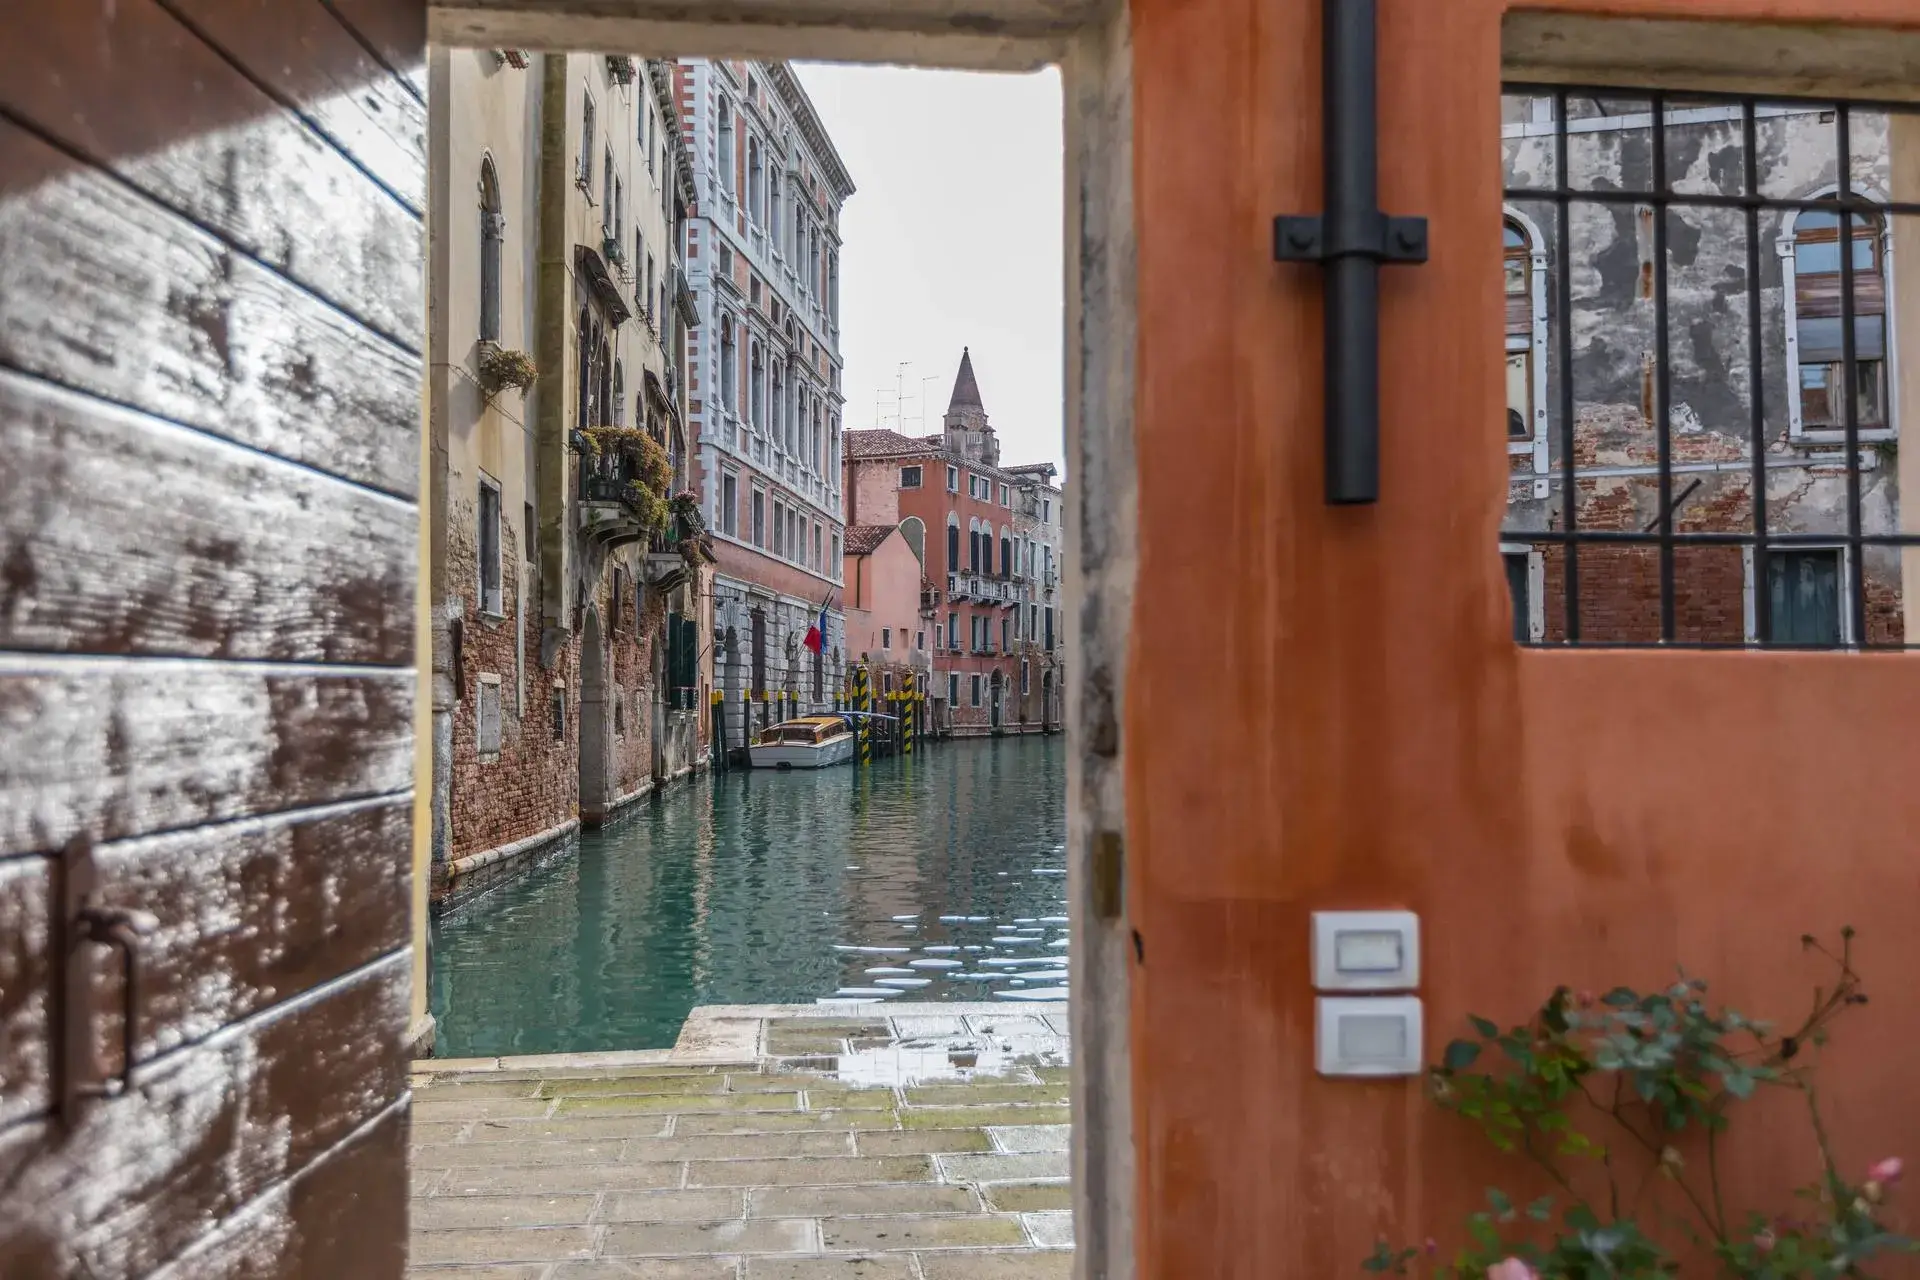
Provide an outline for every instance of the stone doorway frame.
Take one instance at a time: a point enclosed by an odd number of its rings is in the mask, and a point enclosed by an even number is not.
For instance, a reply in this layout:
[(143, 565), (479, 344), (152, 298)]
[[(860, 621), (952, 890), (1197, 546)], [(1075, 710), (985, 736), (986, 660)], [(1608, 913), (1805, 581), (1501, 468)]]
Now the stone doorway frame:
[[(1076, 737), (1068, 768), (1068, 912), (1072, 922), (1073, 1176), (1077, 1276), (1129, 1280), (1135, 1274), (1133, 1118), (1129, 1068), (1131, 945), (1123, 899), (1124, 799), (1119, 705), (1137, 558), (1133, 423), (1135, 307), (1130, 23), (1125, 2), (1076, 0), (704, 0), (696, 7), (668, 0), (442, 0), (429, 6), (429, 42), (472, 47), (901, 64), (924, 69), (1029, 72), (1057, 64), (1062, 74), (1065, 201), (1065, 444), (1073, 485), (1067, 496), (1063, 613), (1073, 619), (1076, 660), (1067, 676), (1065, 720)], [(1102, 496), (1090, 506), (1079, 499), (1089, 490)]]

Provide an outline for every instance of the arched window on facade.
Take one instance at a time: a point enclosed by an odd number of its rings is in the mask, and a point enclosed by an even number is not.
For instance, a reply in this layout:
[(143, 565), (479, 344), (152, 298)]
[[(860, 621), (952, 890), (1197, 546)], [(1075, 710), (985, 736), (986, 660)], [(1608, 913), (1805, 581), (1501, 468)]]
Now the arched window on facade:
[(765, 429), (765, 368), (762, 344), (756, 340), (750, 340), (749, 378), (749, 421), (757, 429)]
[(718, 98), (717, 117), (717, 166), (720, 172), (720, 183), (723, 190), (729, 197), (735, 193), (735, 129), (731, 105), (723, 94)]
[(1853, 282), (1853, 363), (1849, 377), (1843, 311), (1845, 267), (1842, 255), (1842, 218), (1836, 210), (1814, 209), (1799, 212), (1788, 226), (1780, 254), (1788, 276), (1788, 364), (1794, 378), (1789, 410), (1792, 434), (1845, 433), (1851, 406), (1858, 431), (1883, 432), (1894, 426), (1890, 395), (1888, 324), (1888, 263), (1891, 248), (1885, 218), (1871, 213), (1852, 215), (1848, 238)]
[(720, 341), (719, 346), (721, 399), (726, 410), (737, 415), (738, 411), (737, 382), (737, 349), (734, 334), (734, 323), (730, 316), (722, 315), (720, 323)]
[(946, 531), (946, 567), (948, 573), (956, 573), (960, 570), (959, 539), (960, 532), (956, 517), (950, 516)]
[(1013, 545), (1010, 533), (1004, 526), (1001, 531), (1000, 546), (1000, 576), (1006, 578), (1011, 576), (1014, 562), (1013, 557)]
[(610, 348), (603, 339), (598, 350), (598, 397), (594, 419), (595, 425), (610, 424), (613, 404), (612, 387), (612, 362)]
[(611, 386), (610, 419), (614, 426), (625, 426), (624, 413), (625, 394), (622, 362), (616, 359), (613, 364)]
[(763, 157), (759, 139), (749, 132), (747, 138), (748, 208), (750, 218), (757, 224), (764, 225), (766, 216), (764, 207), (765, 185)]
[[(1504, 428), (1508, 454), (1530, 458), (1534, 498), (1546, 498), (1550, 462), (1549, 399), (1547, 387), (1549, 328), (1547, 246), (1537, 224), (1518, 211), (1509, 208), (1503, 221), (1504, 304), (1504, 350), (1507, 403)], [(1521, 465), (1516, 471), (1523, 475), (1528, 468)]]
[(501, 198), (495, 168), (490, 158), (483, 161), (481, 173), (480, 262), (480, 292), (479, 337), (484, 341), (498, 342), (501, 336), (502, 245), (504, 228)]
[(593, 388), (594, 384), (592, 355), (594, 347), (590, 312), (583, 307), (578, 315), (577, 339), (578, 347), (578, 388), (577, 421), (582, 428), (593, 425)]

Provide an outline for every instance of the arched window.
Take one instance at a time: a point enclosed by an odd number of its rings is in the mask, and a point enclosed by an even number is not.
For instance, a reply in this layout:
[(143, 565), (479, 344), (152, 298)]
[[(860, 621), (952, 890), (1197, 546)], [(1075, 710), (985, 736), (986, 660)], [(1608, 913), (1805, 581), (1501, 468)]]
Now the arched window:
[(735, 193), (735, 136), (732, 109), (724, 95), (718, 98), (717, 159), (721, 188), (729, 197)]
[(578, 315), (577, 341), (578, 361), (578, 394), (577, 417), (578, 424), (583, 427), (593, 425), (592, 401), (594, 384), (592, 355), (594, 347), (594, 339), (591, 328), (591, 317), (588, 309), (582, 308)]
[(598, 399), (595, 425), (605, 425), (610, 423), (613, 403), (612, 394), (612, 363), (610, 349), (603, 339), (598, 352)]
[(617, 358), (613, 365), (610, 408), (611, 423), (616, 426), (624, 426), (624, 383), (622, 363)]
[(737, 415), (738, 411), (737, 382), (737, 349), (734, 334), (734, 323), (731, 317), (723, 315), (720, 322), (720, 381), (722, 402), (726, 410)]
[(1859, 431), (1882, 431), (1894, 426), (1889, 397), (1888, 293), (1890, 246), (1885, 218), (1869, 212), (1851, 215), (1847, 251), (1853, 279), (1853, 365), (1849, 377), (1843, 303), (1845, 271), (1842, 246), (1842, 218), (1836, 210), (1812, 209), (1797, 213), (1788, 228), (1780, 250), (1788, 285), (1788, 361), (1794, 380), (1790, 409), (1791, 432), (1845, 432), (1851, 403)]
[(484, 341), (499, 341), (501, 334), (501, 284), (504, 219), (501, 210), (501, 199), (494, 165), (490, 158), (484, 160), (481, 173), (480, 264), (480, 295), (479, 338)]
[(1517, 210), (1508, 209), (1503, 221), (1504, 353), (1507, 400), (1504, 428), (1508, 454), (1530, 457), (1534, 498), (1546, 498), (1550, 461), (1548, 373), (1547, 245), (1537, 225)]
[(950, 516), (946, 532), (946, 564), (947, 572), (952, 573), (958, 572), (960, 564), (959, 549), (959, 530), (957, 519)]
[(1013, 545), (1009, 532), (1003, 528), (1001, 532), (1000, 547), (1000, 576), (1004, 578), (1011, 576), (1013, 565)]
[(757, 429), (763, 428), (765, 421), (765, 370), (762, 344), (753, 339), (750, 343), (749, 379), (749, 421)]

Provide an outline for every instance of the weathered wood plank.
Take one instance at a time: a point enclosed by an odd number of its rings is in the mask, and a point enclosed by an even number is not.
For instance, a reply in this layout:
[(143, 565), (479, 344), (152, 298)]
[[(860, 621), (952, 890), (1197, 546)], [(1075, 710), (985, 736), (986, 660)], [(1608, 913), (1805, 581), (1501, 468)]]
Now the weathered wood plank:
[(402, 1104), (389, 1110), (288, 1182), (274, 1188), (237, 1215), (221, 1231), (155, 1274), (151, 1280), (398, 1280), (405, 1268), (406, 1250), (408, 1113)]
[[(411, 800), (402, 797), (238, 822), (103, 846), (96, 850), (100, 902), (147, 910), (160, 924), (143, 944), (136, 1061), (147, 1061), (408, 944)], [(54, 980), (47, 950), (51, 860), (35, 858), (0, 862), (0, 1079), (10, 1083), (0, 1098), (0, 1126), (52, 1109), (46, 1057), (51, 1039), (46, 994)], [(110, 957), (96, 966), (96, 1056), (104, 1069), (117, 1072), (122, 1061), (121, 975)]]
[(416, 215), (425, 211), (426, 109), (405, 84), (374, 59), (347, 28), (317, 0), (168, 0), (169, 5), (211, 42), (276, 93), (297, 104), (298, 113), (338, 148), (401, 198)]
[(407, 1070), (400, 1043), (407, 1016), (411, 963), (409, 952), (400, 952), (143, 1068), (130, 1095), (98, 1104), (71, 1135), (38, 1121), (0, 1131), (0, 1186), (7, 1187), (7, 1214), (0, 1222), (0, 1276), (42, 1277), (142, 1275), (181, 1252), (225, 1218), (311, 1163), (405, 1095)]
[[(268, 97), (152, 0), (127, 0), (121, 4), (15, 5), (0, 7), (0, 103), (53, 137), (416, 351), (423, 345), (424, 314), (420, 302), (423, 232), (420, 219), (377, 186), (331, 143)], [(313, 91), (324, 91), (323, 60), (318, 50), (289, 73), (312, 76)], [(7, 165), (0, 167), (0, 194), (18, 190)]]
[(427, 39), (427, 7), (416, 0), (321, 0), (322, 4), (371, 48), (386, 66), (418, 86), (424, 101), (424, 63)]
[(194, 661), (0, 658), (0, 818), (0, 854), (50, 853), (79, 831), (99, 842), (344, 800), (405, 792), (411, 783), (413, 674), (410, 670), (331, 673), (306, 669)]
[[(358, 323), (110, 179), (70, 164), (52, 147), (0, 120), (0, 172), (21, 180), (27, 192), (0, 199), (0, 363), (394, 493), (411, 496), (418, 487), (419, 361), (396, 346), (375, 340)], [(418, 260), (403, 268), (409, 287), (418, 286)]]
[(412, 660), (416, 514), (410, 505), (0, 368), (0, 433), (10, 465), (0, 469), (0, 649), (401, 665)]

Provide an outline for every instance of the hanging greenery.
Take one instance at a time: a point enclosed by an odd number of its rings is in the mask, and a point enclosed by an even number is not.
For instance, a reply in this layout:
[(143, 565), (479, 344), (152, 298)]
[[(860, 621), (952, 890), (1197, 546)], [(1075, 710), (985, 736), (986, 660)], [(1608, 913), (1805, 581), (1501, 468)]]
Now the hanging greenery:
[(528, 352), (488, 344), (483, 347), (479, 360), (480, 380), (490, 395), (509, 387), (516, 387), (524, 391), (533, 385), (538, 375), (537, 366)]

